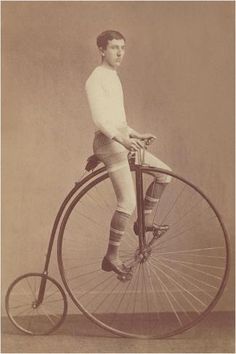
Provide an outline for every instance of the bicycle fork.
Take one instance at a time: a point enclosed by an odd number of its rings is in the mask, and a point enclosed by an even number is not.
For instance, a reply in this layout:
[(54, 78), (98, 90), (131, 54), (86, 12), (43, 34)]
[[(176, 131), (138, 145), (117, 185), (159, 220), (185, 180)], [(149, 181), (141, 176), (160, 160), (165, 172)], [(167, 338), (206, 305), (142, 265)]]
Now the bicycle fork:
[(139, 250), (140, 254), (143, 252), (146, 247), (145, 228), (145, 221), (144, 214), (143, 199), (144, 201), (143, 192), (143, 177), (142, 168), (141, 166), (137, 166), (137, 168), (135, 172), (136, 182), (136, 186), (137, 206), (137, 219), (138, 227), (139, 233), (138, 231), (139, 243)]
[(145, 218), (144, 209), (144, 202), (143, 179), (143, 175), (142, 166), (138, 165), (135, 172), (136, 182), (137, 204), (137, 219), (138, 231), (139, 243), (139, 247), (136, 253), (136, 262), (142, 262), (146, 260), (150, 256), (151, 252), (151, 246), (162, 236), (168, 231), (169, 227), (168, 225), (158, 225), (153, 231), (153, 238), (147, 243), (146, 232)]
[(143, 181), (142, 168), (140, 165), (136, 167), (135, 172), (136, 189), (137, 207), (137, 219), (138, 231), (139, 243), (139, 247), (137, 250), (134, 261), (130, 264), (131, 270), (125, 275), (118, 275), (118, 279), (123, 282), (128, 281), (132, 279), (132, 269), (142, 260), (145, 250), (146, 247), (145, 228), (144, 210), (143, 205)]
[(38, 307), (42, 304), (44, 297), (46, 286), (47, 279), (46, 277), (42, 277), (42, 278), (39, 289), (37, 297), (35, 301), (33, 302), (32, 307), (36, 309)]

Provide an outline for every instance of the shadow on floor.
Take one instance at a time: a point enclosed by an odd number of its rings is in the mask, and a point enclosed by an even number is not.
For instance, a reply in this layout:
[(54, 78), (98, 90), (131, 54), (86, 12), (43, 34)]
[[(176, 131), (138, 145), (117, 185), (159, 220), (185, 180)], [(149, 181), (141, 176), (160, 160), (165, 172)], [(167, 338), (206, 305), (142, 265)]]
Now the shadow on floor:
[(167, 339), (157, 340), (141, 340), (126, 338), (121, 338), (114, 335), (95, 325), (84, 316), (80, 314), (76, 315), (68, 315), (64, 323), (57, 331), (50, 335), (46, 336), (31, 336), (21, 333), (18, 329), (13, 326), (7, 318), (2, 318), (2, 352), (7, 353), (74, 353), (99, 353), (103, 352), (116, 353), (128, 352), (133, 353), (140, 353), (144, 352), (149, 353), (190, 353), (208, 353), (212, 352), (231, 353), (235, 353), (234, 340), (234, 313), (230, 312), (213, 312), (195, 327), (176, 336)]

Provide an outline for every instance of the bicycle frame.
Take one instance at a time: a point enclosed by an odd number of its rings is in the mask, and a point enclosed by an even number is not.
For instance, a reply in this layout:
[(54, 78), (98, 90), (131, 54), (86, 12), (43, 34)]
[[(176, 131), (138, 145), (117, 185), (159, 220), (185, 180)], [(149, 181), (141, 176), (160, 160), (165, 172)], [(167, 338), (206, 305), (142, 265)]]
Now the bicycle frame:
[[(110, 200), (108, 196), (112, 191), (108, 174), (105, 167), (90, 166), (77, 181), (60, 206), (51, 231), (43, 272), (39, 273), (28, 273), (16, 279), (8, 289), (5, 302), (8, 316), (14, 325), (27, 334), (48, 334), (59, 327), (66, 315), (67, 305), (66, 293), (60, 284), (47, 274), (55, 238), (57, 236), (57, 259), (62, 282), (68, 295), (74, 303), (88, 318), (101, 327), (115, 334), (133, 338), (165, 338), (182, 332), (196, 324), (213, 308), (224, 290), (229, 272), (229, 239), (220, 215), (211, 202), (201, 190), (190, 182), (172, 172), (145, 164), (144, 160), (145, 150), (141, 150), (134, 158), (129, 159), (130, 169), (135, 176), (137, 216), (135, 223), (131, 217), (126, 239), (121, 249), (122, 261), (131, 268), (126, 276), (118, 276), (114, 273), (110, 275), (102, 272), (100, 264), (107, 241), (107, 237), (104, 233), (104, 226), (108, 231), (109, 225), (105, 226), (101, 217), (108, 206), (107, 216), (111, 217), (114, 199)], [(151, 225), (145, 225), (144, 197), (146, 185), (150, 185), (150, 179), (157, 180), (158, 173), (172, 176), (177, 181), (164, 197), (163, 204), (155, 211)], [(86, 217), (81, 206), (89, 200), (89, 215), (95, 215), (93, 227), (100, 224), (102, 230), (89, 234), (96, 241), (90, 243), (96, 246), (98, 232), (104, 245), (95, 256), (94, 249), (86, 248), (87, 252), (81, 257), (75, 258), (73, 255), (76, 250), (80, 253), (87, 244), (88, 232), (82, 227), (80, 231), (76, 212), (81, 212), (82, 222)], [(45, 311), (43, 303), (48, 303), (47, 298), (54, 294), (60, 295), (58, 308), (61, 313), (58, 317), (56, 309), (52, 315), (57, 317), (56, 322), (52, 321)], [(38, 322), (36, 317), (31, 316), (35, 308), (37, 313), (47, 317), (50, 328), (45, 331), (30, 324)], [(126, 327), (126, 321), (119, 321), (114, 325), (114, 319), (118, 314), (132, 316), (132, 328), (137, 318), (137, 330)], [(25, 294), (29, 293), (28, 302), (19, 305), (18, 292), (23, 287)], [(154, 334), (154, 325), (140, 330), (145, 317), (158, 324)], [(212, 244), (212, 234), (208, 234), (209, 227), (207, 223), (210, 218), (214, 222), (210, 227), (217, 228), (214, 234), (217, 240)], [(164, 329), (159, 320), (159, 313), (163, 314), (164, 325), (170, 322), (170, 328)], [(131, 283), (118, 287), (120, 283), (105, 283), (111, 279)], [(82, 282), (75, 287), (73, 282), (83, 276)], [(197, 229), (195, 219), (199, 216), (201, 229)], [(100, 295), (94, 311), (93, 301), (98, 298), (96, 290)], [(173, 318), (175, 325), (172, 329), (169, 313)], [(202, 243), (203, 237), (195, 238), (206, 234), (208, 239)], [(28, 307), (19, 313), (20, 306)], [(71, 277), (70, 269), (77, 269)], [(71, 250), (72, 241), (75, 240), (75, 247)], [(135, 299), (133, 309), (128, 308)], [(88, 293), (92, 297), (81, 298)], [(105, 187), (105, 192), (104, 201), (102, 191)], [(174, 210), (177, 200), (181, 201)], [(187, 216), (186, 227), (183, 217)], [(164, 233), (170, 231), (165, 239)], [(174, 229), (180, 219), (181, 223)], [(116, 299), (116, 307), (112, 302)], [(188, 218), (191, 211), (195, 212)], [(187, 206), (182, 211), (183, 204)], [(191, 231), (196, 228), (197, 233)], [(177, 236), (181, 238), (177, 243)], [(122, 303), (126, 295), (126, 302)], [(107, 304), (107, 297), (111, 298)], [(98, 187), (101, 192), (96, 192)], [(168, 218), (173, 209), (173, 214)], [(159, 302), (163, 299), (163, 305)], [(184, 295), (179, 294), (184, 291)]]
[[(142, 253), (145, 249), (147, 245), (145, 237), (145, 227), (143, 201), (143, 169), (146, 168), (142, 165), (144, 160), (145, 154), (145, 148), (138, 152), (136, 156), (137, 160), (137, 164), (135, 161), (135, 155), (131, 156), (129, 160), (131, 166), (135, 173), (136, 188), (137, 204), (137, 216), (139, 235), (139, 252)], [(104, 172), (106, 172), (106, 168), (102, 166), (102, 168), (95, 170), (80, 181), (75, 183), (75, 187), (71, 190), (62, 203), (56, 216), (51, 233), (47, 250), (45, 263), (43, 271), (43, 274), (48, 275), (49, 265), (53, 246), (56, 234), (61, 218), (66, 207), (71, 199), (79, 189), (91, 179)], [(46, 278), (42, 279), (38, 295), (37, 306), (41, 304), (43, 300), (46, 284)]]
[[(106, 171), (105, 167), (103, 167), (99, 169), (95, 171), (94, 171), (80, 181), (75, 183), (75, 187), (71, 190), (62, 203), (56, 216), (51, 233), (47, 250), (45, 263), (43, 271), (43, 274), (48, 275), (48, 272), (52, 249), (54, 242), (59, 223), (60, 223), (61, 218), (66, 207), (71, 199), (80, 188), (87, 182), (94, 177), (100, 174), (101, 173)], [(41, 304), (43, 300), (46, 284), (46, 279), (42, 279), (38, 295), (37, 304), (37, 306)]]
[(140, 252), (142, 252), (146, 246), (145, 231), (144, 209), (143, 206), (143, 183), (142, 166), (137, 165), (135, 168), (136, 191), (137, 201), (137, 216), (139, 235), (139, 248)]

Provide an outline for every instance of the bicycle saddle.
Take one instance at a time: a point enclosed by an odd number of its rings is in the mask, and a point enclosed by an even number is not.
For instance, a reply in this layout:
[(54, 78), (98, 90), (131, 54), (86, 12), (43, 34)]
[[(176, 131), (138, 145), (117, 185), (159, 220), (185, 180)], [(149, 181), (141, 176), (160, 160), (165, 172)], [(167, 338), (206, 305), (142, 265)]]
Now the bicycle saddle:
[[(90, 171), (95, 169), (102, 161), (100, 161), (98, 157), (94, 154), (90, 156), (89, 156), (87, 160), (87, 163), (85, 167), (85, 170), (89, 172)], [(130, 165), (135, 164), (135, 153), (130, 152), (128, 155), (128, 160), (130, 164)]]
[(88, 171), (88, 172), (95, 169), (101, 162), (96, 155), (92, 155), (87, 159), (87, 163), (85, 167), (86, 171)]

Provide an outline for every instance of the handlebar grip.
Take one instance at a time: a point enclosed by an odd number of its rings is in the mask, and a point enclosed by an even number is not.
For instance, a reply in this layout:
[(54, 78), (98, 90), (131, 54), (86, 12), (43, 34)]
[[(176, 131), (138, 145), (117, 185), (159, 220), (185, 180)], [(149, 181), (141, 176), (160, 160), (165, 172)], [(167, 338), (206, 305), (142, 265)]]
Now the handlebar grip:
[(151, 145), (150, 144), (152, 140), (152, 138), (144, 138), (140, 140), (144, 141), (145, 146)]

